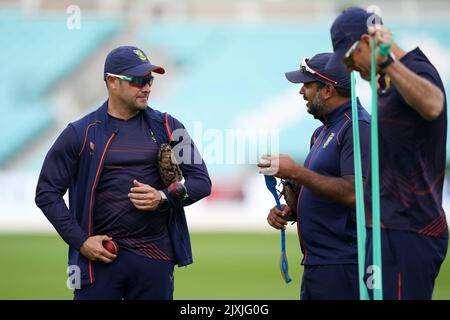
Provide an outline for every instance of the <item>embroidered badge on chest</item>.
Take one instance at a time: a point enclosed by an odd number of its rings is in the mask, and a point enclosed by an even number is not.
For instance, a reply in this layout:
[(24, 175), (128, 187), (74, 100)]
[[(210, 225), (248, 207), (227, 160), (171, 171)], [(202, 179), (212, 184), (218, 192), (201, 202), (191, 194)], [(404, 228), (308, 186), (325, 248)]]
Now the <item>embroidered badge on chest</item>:
[(385, 86), (384, 87), (381, 91), (382, 94), (386, 93), (391, 86), (391, 79), (389, 75), (385, 75), (384, 82), (385, 82)]
[(332, 140), (334, 138), (335, 134), (333, 131), (328, 137), (323, 146), (323, 149), (325, 149)]

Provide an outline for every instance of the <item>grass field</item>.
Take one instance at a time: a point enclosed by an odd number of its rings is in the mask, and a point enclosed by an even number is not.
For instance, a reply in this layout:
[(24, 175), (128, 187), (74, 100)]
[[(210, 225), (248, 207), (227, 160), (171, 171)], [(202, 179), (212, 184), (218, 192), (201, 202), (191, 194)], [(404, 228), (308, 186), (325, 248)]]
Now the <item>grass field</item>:
[[(291, 299), (295, 300), (299, 298), (300, 282), (302, 268), (299, 264), (300, 256), (296, 234), (287, 234), (287, 246), (289, 262), (289, 273), (293, 280), (290, 284), (284, 284), (279, 269), (279, 235), (271, 233), (267, 234), (222, 233), (193, 233), (192, 240), (195, 261), (193, 265), (175, 269), (175, 299), (223, 299), (227, 300), (238, 299)], [(72, 299), (72, 292), (66, 288), (66, 244), (56, 236), (30, 235), (0, 235), (0, 299)], [(434, 299), (450, 299), (450, 263), (448, 258), (443, 265), (435, 287)]]

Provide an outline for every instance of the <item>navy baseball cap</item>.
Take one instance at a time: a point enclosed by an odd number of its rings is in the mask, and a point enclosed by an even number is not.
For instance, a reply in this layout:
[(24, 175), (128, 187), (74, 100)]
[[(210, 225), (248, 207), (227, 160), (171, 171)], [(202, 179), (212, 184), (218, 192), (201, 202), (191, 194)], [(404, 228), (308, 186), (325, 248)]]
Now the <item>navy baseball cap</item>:
[(376, 14), (357, 7), (352, 7), (345, 10), (336, 18), (331, 27), (330, 31), (334, 53), (329, 62), (329, 66), (333, 68), (339, 64), (342, 64), (342, 61), (346, 53), (355, 42), (359, 40), (363, 34), (368, 34), (368, 26), (377, 24), (381, 26), (382, 22), (381, 17)]
[(151, 72), (155, 72), (163, 75), (166, 71), (161, 67), (151, 64), (149, 60), (143, 51), (133, 46), (121, 46), (112, 50), (106, 57), (104, 68), (104, 79), (106, 79), (106, 73), (121, 74), (138, 77), (147, 75)]
[(326, 67), (330, 59), (334, 53), (318, 53), (309, 60), (304, 58), (299, 68), (301, 69), (285, 73), (286, 78), (293, 83), (305, 83), (318, 81), (327, 84), (333, 84), (334, 86), (346, 89), (351, 89), (350, 74), (346, 67), (342, 64), (341, 64), (333, 68)]

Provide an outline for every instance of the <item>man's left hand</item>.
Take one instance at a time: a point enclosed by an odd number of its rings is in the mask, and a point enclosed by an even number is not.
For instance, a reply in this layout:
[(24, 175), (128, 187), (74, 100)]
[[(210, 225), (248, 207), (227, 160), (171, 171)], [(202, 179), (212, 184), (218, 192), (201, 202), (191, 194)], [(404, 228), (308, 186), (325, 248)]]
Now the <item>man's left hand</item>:
[(133, 182), (134, 187), (133, 187), (128, 195), (130, 200), (137, 209), (145, 211), (152, 211), (156, 209), (159, 205), (161, 200), (161, 196), (159, 191), (146, 184), (141, 183), (135, 179)]
[(375, 37), (375, 44), (378, 49), (377, 48), (378, 53), (376, 59), (378, 64), (382, 63), (387, 60), (387, 54), (385, 55), (381, 55), (380, 53), (381, 47), (379, 46), (383, 46), (386, 48), (383, 50), (389, 52), (391, 47), (393, 43), (393, 37), (392, 33), (386, 26), (382, 25), (378, 25), (374, 26), (368, 27), (368, 34)]

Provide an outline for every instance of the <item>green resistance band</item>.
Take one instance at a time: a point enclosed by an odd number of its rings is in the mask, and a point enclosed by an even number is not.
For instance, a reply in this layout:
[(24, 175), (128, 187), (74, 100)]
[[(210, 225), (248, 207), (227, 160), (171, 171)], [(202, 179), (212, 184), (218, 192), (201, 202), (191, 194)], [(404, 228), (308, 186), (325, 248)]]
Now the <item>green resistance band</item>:
[(373, 287), (374, 300), (383, 300), (382, 283), (382, 270), (381, 247), (380, 214), (380, 201), (379, 178), (378, 126), (377, 96), (376, 77), (376, 56), (375, 37), (372, 37), (371, 42), (371, 77), (372, 99), (371, 130), (371, 164), (372, 186), (372, 211), (373, 245), (373, 267), (374, 289)]
[(357, 237), (358, 257), (358, 266), (359, 286), (360, 300), (369, 300), (367, 288), (364, 281), (365, 267), (365, 260), (366, 254), (365, 250), (366, 236), (366, 226), (364, 204), (363, 185), (362, 166), (360, 144), (359, 126), (357, 102), (356, 87), (355, 72), (351, 71), (351, 86), (352, 108), (353, 137), (354, 157), (355, 186), (356, 198)]
[(379, 43), (378, 46), (378, 54), (383, 57), (387, 57), (390, 52), (391, 46), (392, 48), (392, 43), (387, 44), (383, 43)]

